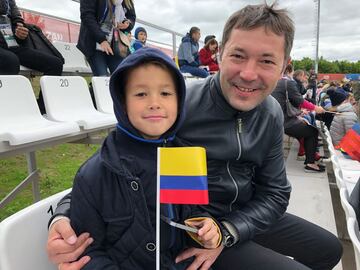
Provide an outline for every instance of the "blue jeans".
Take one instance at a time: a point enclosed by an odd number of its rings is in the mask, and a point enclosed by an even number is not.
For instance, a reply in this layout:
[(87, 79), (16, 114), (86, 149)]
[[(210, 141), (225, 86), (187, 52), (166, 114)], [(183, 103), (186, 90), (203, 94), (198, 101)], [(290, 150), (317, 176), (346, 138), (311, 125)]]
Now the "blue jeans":
[(111, 75), (114, 72), (118, 65), (122, 62), (123, 58), (119, 56), (108, 55), (105, 53), (97, 50), (91, 57), (87, 59), (88, 61), (94, 76), (108, 76), (108, 68), (110, 72)]
[(180, 71), (183, 73), (189, 73), (193, 75), (194, 76), (202, 78), (205, 78), (210, 75), (209, 74), (207, 70), (198, 67), (187, 65), (183, 65), (180, 67)]

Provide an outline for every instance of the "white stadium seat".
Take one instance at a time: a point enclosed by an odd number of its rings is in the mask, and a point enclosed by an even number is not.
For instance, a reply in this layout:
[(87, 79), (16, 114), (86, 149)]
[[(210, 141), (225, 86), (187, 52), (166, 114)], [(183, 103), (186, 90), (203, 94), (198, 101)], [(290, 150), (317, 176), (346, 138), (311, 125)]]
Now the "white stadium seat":
[(95, 100), (97, 108), (100, 112), (111, 114), (114, 114), (113, 106), (113, 102), (110, 93), (109, 86), (109, 82), (110, 78), (108, 77), (92, 77), (92, 85), (94, 93)]
[(63, 67), (63, 71), (66, 72), (92, 73), (91, 69), (86, 61), (85, 57), (79, 49), (77, 48), (75, 43), (70, 43), (58, 41), (54, 41), (53, 44), (56, 49), (61, 53), (65, 60), (64, 66)]
[(75, 122), (63, 123), (59, 123), (47, 120), (40, 113), (32, 87), (28, 79), (23, 76), (17, 75), (2, 75), (0, 78), (0, 141), (9, 142), (10, 145), (19, 145), (43, 140), (69, 134), (80, 131), (78, 126)]
[(61, 198), (70, 192), (71, 188), (62, 192), (56, 194), (38, 202), (22, 210), (7, 218), (0, 223), (0, 248), (1, 252), (0, 269), (5, 270), (35, 269), (38, 270), (56, 270), (57, 266), (49, 262), (46, 251), (46, 244), (48, 232), (48, 222), (56, 205)]
[(114, 127), (117, 121), (114, 115), (102, 113), (96, 110), (93, 104), (88, 87), (87, 83), (84, 78), (77, 76), (43, 76), (40, 80), (41, 87), (43, 94), (45, 106), (48, 118), (54, 121), (69, 122), (77, 122), (80, 127), (85, 130), (100, 128), (109, 128)]
[(360, 269), (360, 234), (357, 219), (352, 217), (347, 220), (347, 227), (349, 235), (353, 245), (355, 256), (356, 265), (356, 269)]
[(345, 188), (347, 187), (342, 187), (340, 190), (340, 196), (341, 204), (344, 210), (345, 214), (346, 220), (350, 218), (356, 218), (356, 216), (355, 212), (353, 208), (349, 202), (349, 194), (347, 189)]

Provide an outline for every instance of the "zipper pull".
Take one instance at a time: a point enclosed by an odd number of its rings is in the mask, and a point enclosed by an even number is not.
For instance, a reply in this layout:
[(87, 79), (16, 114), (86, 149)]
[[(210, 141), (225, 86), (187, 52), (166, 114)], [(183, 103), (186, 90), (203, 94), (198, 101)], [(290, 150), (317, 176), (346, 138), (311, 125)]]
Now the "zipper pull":
[(167, 143), (167, 139), (164, 139), (162, 147), (166, 147)]
[(242, 120), (243, 119), (239, 118), (238, 117), (237, 122), (238, 133), (242, 133)]

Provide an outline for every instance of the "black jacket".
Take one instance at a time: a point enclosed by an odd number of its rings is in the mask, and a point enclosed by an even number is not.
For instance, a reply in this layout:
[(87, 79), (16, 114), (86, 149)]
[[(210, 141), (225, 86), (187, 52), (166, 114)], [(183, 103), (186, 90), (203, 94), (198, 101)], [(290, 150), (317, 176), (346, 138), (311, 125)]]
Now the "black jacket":
[[(24, 25), (24, 21), (17, 6), (15, 2), (15, 0), (0, 0), (0, 15), (8, 15), (11, 21), (13, 32), (15, 35), (15, 30), (17, 23), (23, 23)], [(2, 35), (0, 33), (0, 47), (4, 48), (8, 48), (7, 47), (6, 43)], [(17, 39), (17, 41), (21, 41), (19, 40)]]
[(291, 187), (286, 176), (283, 154), (283, 116), (279, 104), (270, 95), (262, 103), (252, 110), (247, 112), (240, 112), (231, 107), (224, 97), (220, 85), (219, 74), (202, 81), (195, 82), (187, 88), (186, 108), (187, 118), (178, 134), (180, 138), (192, 143), (206, 148), (208, 161), (208, 181), (210, 205), (200, 207), (218, 220), (225, 220), (233, 225), (237, 230), (240, 242), (245, 241), (266, 230), (280, 218), (287, 208)]
[[(110, 89), (114, 104), (115, 114), (118, 121), (117, 129), (107, 137), (100, 150), (86, 162), (79, 170), (74, 181), (70, 213), (71, 223), (77, 234), (88, 231), (95, 241), (87, 248), (84, 254), (90, 256), (91, 260), (83, 269), (132, 269), (140, 270), (155, 269), (155, 230), (157, 147), (165, 145), (169, 146), (180, 145), (180, 143), (174, 136), (184, 117), (185, 84), (181, 74), (172, 60), (156, 49), (144, 48), (127, 57), (113, 74), (110, 80)], [(178, 121), (159, 140), (147, 140), (141, 137), (137, 131), (129, 122), (122, 103), (124, 92), (124, 79), (123, 72), (143, 60), (150, 58), (155, 58), (164, 62), (169, 68), (173, 70), (177, 80), (179, 103), (179, 112)], [(184, 246), (184, 232), (161, 222), (161, 269), (175, 269), (175, 258)], [(178, 222), (197, 213), (197, 210), (186, 206), (162, 205), (161, 210), (162, 214)]]
[[(274, 90), (271, 95), (277, 100), (281, 107), (284, 115), (284, 128), (288, 128), (296, 124), (301, 123), (301, 119), (300, 121), (296, 116), (290, 117), (287, 115), (286, 110), (286, 86), (287, 88), (289, 101), (294, 107), (299, 108), (300, 106), (304, 101), (304, 100), (299, 91), (297, 87), (296, 81), (285, 78), (282, 78), (282, 79), (278, 81), (276, 88)], [(287, 82), (287, 84), (284, 83)]]
[[(80, 0), (80, 11), (81, 23), (80, 30), (77, 47), (80, 49), (87, 58), (91, 57), (94, 53), (96, 49), (96, 43), (100, 43), (106, 40), (106, 36), (104, 32), (100, 29), (100, 23), (102, 19), (107, 8), (107, 4), (108, 0)], [(126, 18), (130, 20), (131, 22), (128, 28), (123, 31), (129, 31), (133, 28), (135, 24), (136, 16), (134, 7), (126, 11)]]

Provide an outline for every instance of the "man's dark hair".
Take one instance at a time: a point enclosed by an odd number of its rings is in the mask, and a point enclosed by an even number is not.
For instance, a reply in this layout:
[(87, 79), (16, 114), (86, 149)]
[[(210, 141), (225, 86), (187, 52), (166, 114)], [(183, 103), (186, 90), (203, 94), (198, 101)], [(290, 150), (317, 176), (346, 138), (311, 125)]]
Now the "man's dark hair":
[[(221, 48), (223, 48), (225, 48), (225, 46), (230, 37), (232, 30), (235, 29), (251, 30), (260, 27), (265, 27), (265, 31), (270, 31), (278, 35), (284, 35), (285, 39), (284, 51), (285, 55), (285, 60), (288, 60), (290, 58), (290, 54), (293, 44), (294, 35), (295, 29), (294, 24), (291, 18), (290, 18), (286, 9), (275, 9), (276, 4), (276, 0), (271, 6), (266, 3), (258, 5), (249, 5), (238, 11), (233, 14), (227, 21), (224, 27), (222, 39), (222, 44)], [(221, 56), (223, 52), (223, 49), (221, 49)]]
[(201, 31), (200, 30), (198, 27), (194, 26), (192, 28), (191, 26), (189, 33), (189, 34), (191, 38), (193, 34)]

